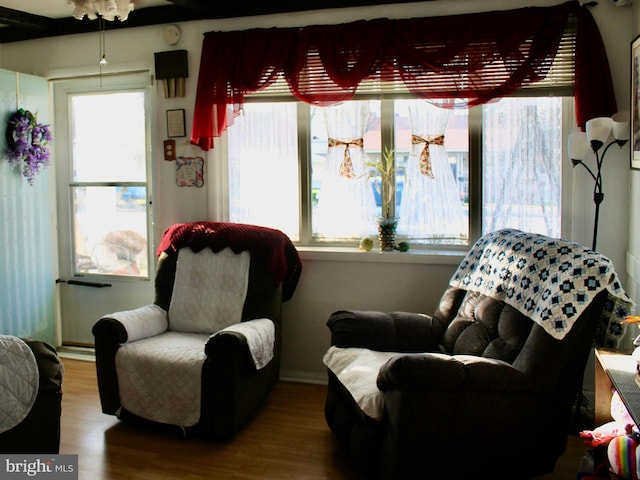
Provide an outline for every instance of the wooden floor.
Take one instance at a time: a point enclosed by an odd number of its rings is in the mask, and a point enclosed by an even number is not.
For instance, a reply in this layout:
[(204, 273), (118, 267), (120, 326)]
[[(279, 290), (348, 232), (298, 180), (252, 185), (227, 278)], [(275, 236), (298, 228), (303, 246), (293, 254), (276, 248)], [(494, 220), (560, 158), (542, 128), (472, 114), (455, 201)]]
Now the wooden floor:
[[(65, 369), (60, 454), (78, 454), (79, 480), (134, 479), (182, 480), (215, 479), (272, 479), (276, 480), (349, 479), (362, 479), (360, 475), (351, 468), (340, 450), (324, 419), (325, 386), (283, 382), (279, 383), (270, 395), (267, 403), (255, 419), (229, 443), (219, 443), (193, 438), (184, 438), (175, 430), (161, 430), (129, 425), (100, 412), (94, 363), (80, 360), (63, 359)], [(572, 480), (576, 478), (585, 449), (578, 438), (571, 437), (567, 454), (558, 462), (555, 473), (540, 478), (546, 480)]]

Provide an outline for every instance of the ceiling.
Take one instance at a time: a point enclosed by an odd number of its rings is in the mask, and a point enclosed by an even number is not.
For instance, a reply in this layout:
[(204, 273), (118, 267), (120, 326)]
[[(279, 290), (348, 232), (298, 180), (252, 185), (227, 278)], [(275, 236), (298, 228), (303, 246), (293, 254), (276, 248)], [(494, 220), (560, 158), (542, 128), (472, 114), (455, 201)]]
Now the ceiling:
[[(125, 22), (105, 22), (105, 28), (127, 28), (202, 19), (219, 19), (313, 10), (400, 3), (411, 3), (411, 0), (253, 0), (133, 0), (136, 7)], [(0, 0), (0, 44), (25, 40), (97, 31), (97, 23), (86, 18), (81, 21), (72, 18), (73, 5), (68, 4), (67, 0)]]

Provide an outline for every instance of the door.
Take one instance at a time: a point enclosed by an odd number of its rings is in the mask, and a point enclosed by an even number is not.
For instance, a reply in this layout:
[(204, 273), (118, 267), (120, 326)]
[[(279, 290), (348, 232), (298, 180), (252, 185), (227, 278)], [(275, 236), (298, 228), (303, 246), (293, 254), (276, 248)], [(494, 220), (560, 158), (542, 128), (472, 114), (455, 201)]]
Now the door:
[(141, 74), (114, 77), (78, 79), (56, 82), (54, 86), (55, 115), (57, 135), (57, 193), (60, 276), (59, 288), (62, 344), (68, 346), (93, 346), (92, 326), (102, 316), (112, 312), (135, 308), (153, 302), (151, 234), (150, 141), (149, 75)]

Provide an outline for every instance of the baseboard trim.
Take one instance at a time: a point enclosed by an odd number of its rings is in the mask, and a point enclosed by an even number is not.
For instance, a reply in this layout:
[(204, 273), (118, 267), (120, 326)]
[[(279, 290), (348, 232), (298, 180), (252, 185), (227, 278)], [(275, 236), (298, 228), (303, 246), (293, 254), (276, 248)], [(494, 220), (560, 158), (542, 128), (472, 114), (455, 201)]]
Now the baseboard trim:
[(93, 348), (87, 347), (65, 346), (61, 346), (57, 348), (57, 353), (60, 358), (64, 358), (91, 362), (95, 362), (95, 352)]
[[(281, 370), (280, 375), (280, 380), (285, 381), (299, 383), (306, 383), (311, 384), (326, 385), (328, 381), (325, 373), (312, 373), (303, 371), (291, 370)], [(93, 348), (89, 348), (70, 346), (62, 346), (57, 349), (58, 357), (63, 358), (92, 362), (95, 362), (95, 353)]]
[(328, 381), (326, 373), (314, 373), (302, 371), (290, 370), (281, 370), (280, 375), (280, 379), (284, 381), (294, 382), (299, 383), (305, 383), (322, 385), (326, 385)]

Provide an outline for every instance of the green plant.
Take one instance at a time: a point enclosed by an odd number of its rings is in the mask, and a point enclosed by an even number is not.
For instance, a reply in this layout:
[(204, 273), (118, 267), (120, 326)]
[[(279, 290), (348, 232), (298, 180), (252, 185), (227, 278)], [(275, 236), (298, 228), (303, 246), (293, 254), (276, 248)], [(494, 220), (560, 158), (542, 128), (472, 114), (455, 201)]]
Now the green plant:
[(394, 150), (386, 148), (378, 161), (371, 162), (367, 162), (366, 166), (371, 167), (368, 173), (368, 178), (380, 178), (380, 184), (374, 184), (379, 193), (381, 198), (382, 218), (390, 218), (395, 197), (396, 179), (396, 174), (402, 170), (402, 167), (396, 167), (395, 162), (395, 155)]

